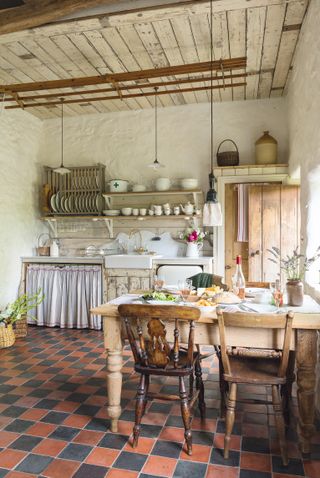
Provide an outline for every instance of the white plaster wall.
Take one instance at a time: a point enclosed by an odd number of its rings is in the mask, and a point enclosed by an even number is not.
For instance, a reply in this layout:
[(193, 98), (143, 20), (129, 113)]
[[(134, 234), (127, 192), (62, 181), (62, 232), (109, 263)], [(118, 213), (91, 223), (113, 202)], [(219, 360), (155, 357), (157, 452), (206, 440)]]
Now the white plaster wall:
[(20, 256), (31, 254), (42, 226), (39, 220), (38, 190), (40, 181), (39, 173), (40, 167), (37, 162), (42, 123), (39, 119), (23, 111), (11, 112), (3, 111), (0, 116), (0, 190), (1, 194), (0, 207), (0, 264), (1, 268), (0, 281), (0, 308), (16, 298), (20, 279), (21, 262)]
[[(68, 117), (65, 121), (65, 165), (85, 165), (100, 162), (107, 165), (107, 179), (118, 177), (149, 185), (157, 176), (167, 176), (171, 178), (194, 177), (199, 178), (199, 186), (206, 191), (208, 187), (210, 134), (209, 116), (209, 104), (199, 104), (178, 107), (160, 108), (158, 121), (159, 129), (158, 141), (159, 145), (159, 161), (166, 165), (166, 168), (156, 172), (145, 166), (154, 160), (154, 110), (148, 110)], [(221, 140), (231, 138), (237, 143), (240, 153), (240, 163), (254, 163), (254, 143), (267, 128), (279, 143), (279, 162), (287, 162), (287, 136), (286, 101), (282, 98), (266, 100), (222, 103), (214, 105), (214, 135), (215, 151)], [(60, 164), (60, 120), (45, 120), (40, 157), (43, 164), (52, 166)]]
[[(309, 254), (313, 253), (316, 247), (320, 244), (319, 221), (320, 173), (320, 135), (319, 131), (320, 109), (320, 44), (319, 27), (320, 5), (319, 0), (311, 0), (307, 15), (304, 22), (296, 52), (294, 67), (290, 81), (288, 95), (289, 153), (289, 164), (292, 175), (300, 171), (301, 181), (301, 229), (303, 241), (303, 247)], [(309, 286), (306, 290), (320, 300), (320, 292)], [(320, 410), (320, 380), (318, 383), (318, 410)], [(318, 231), (317, 236), (314, 231)]]

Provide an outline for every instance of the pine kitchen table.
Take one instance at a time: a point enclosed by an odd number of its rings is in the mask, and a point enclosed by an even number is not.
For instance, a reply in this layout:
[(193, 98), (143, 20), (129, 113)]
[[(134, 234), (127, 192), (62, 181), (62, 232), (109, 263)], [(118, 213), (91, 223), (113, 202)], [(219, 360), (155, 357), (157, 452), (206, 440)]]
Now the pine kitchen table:
[[(315, 403), (316, 369), (317, 361), (317, 338), (320, 327), (320, 305), (309, 296), (305, 296), (303, 307), (289, 307), (294, 313), (293, 327), (294, 331), (291, 349), (296, 351), (297, 384), (298, 388), (297, 396), (299, 417), (298, 421), (300, 445), (303, 453), (310, 453), (310, 441), (314, 431)], [(122, 303), (130, 303), (138, 295), (128, 294), (92, 309), (91, 313), (103, 316), (104, 342), (107, 353), (107, 373), (108, 413), (111, 419), (111, 431), (116, 432), (118, 428), (118, 422), (121, 412), (122, 366), (123, 362), (122, 353), (125, 337), (118, 311), (118, 305)], [(280, 332), (268, 329), (237, 329), (228, 330), (228, 343), (233, 346), (247, 346), (261, 348), (276, 348), (282, 346), (282, 337)], [(219, 345), (219, 337), (215, 309), (211, 307), (201, 309), (201, 316), (195, 327), (195, 343), (202, 345)], [(188, 324), (185, 328), (181, 327), (181, 342), (187, 342)], [(173, 332), (167, 325), (168, 333)]]

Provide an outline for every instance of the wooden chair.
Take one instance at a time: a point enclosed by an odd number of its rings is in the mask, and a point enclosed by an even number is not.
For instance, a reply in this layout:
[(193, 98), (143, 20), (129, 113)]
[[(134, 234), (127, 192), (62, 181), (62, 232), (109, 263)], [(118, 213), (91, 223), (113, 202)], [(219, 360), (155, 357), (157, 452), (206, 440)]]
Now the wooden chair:
[[(234, 422), (237, 393), (237, 384), (243, 384), (264, 385), (271, 386), (272, 390), (272, 402), (274, 410), (276, 427), (279, 437), (282, 460), (284, 465), (288, 465), (287, 448), (285, 437), (285, 425), (283, 413), (283, 407), (280, 394), (281, 388), (287, 386), (287, 369), (288, 365), (292, 330), (293, 313), (283, 314), (267, 314), (263, 315), (259, 314), (250, 314), (250, 316), (244, 313), (227, 313), (218, 308), (217, 311), (220, 339), (222, 370), (222, 377), (226, 386), (226, 428), (224, 444), (224, 457), (228, 459), (229, 453), (229, 444)], [(273, 329), (284, 329), (284, 339), (281, 354), (273, 357), (272, 353), (268, 359), (264, 354), (261, 358), (255, 357), (228, 355), (227, 350), (226, 327), (266, 328)], [(260, 403), (269, 403), (261, 401)]]
[[(205, 416), (204, 388), (202, 379), (200, 347), (194, 344), (195, 323), (200, 317), (199, 309), (192, 307), (185, 307), (170, 305), (161, 306), (130, 304), (119, 305), (118, 311), (124, 323), (134, 359), (135, 364), (134, 368), (141, 376), (136, 398), (135, 424), (133, 430), (133, 448), (138, 444), (141, 420), (144, 413), (148, 399), (157, 398), (163, 400), (180, 400), (182, 417), (185, 430), (185, 437), (188, 455), (192, 455), (192, 434), (190, 429), (191, 409), (197, 399), (201, 418)], [(148, 392), (150, 375), (170, 376), (179, 378), (179, 395), (152, 394)], [(179, 325), (182, 321), (189, 323), (189, 327), (187, 349), (180, 346), (179, 339), (180, 334)], [(172, 345), (167, 341), (165, 323), (172, 320), (174, 324)], [(189, 394), (187, 394), (183, 377), (189, 377)], [(194, 374), (196, 379), (196, 390), (194, 393)]]

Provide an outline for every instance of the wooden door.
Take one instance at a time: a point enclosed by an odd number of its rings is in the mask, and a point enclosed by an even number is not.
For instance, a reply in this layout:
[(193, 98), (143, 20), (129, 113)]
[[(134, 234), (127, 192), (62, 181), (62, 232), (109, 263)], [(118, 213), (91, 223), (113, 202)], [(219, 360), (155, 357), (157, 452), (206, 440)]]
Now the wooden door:
[(248, 268), (248, 281), (274, 281), (279, 277), (280, 267), (269, 260), (272, 257), (268, 250), (275, 246), (281, 251), (281, 256), (291, 255), (293, 251), (300, 243), (300, 223), (299, 190), (299, 186), (286, 186), (279, 184), (274, 184), (270, 185), (255, 185), (249, 187), (249, 235)]
[(242, 256), (243, 271), (246, 280), (248, 276), (248, 242), (237, 242), (237, 217), (238, 201), (237, 184), (226, 184), (225, 189), (225, 282), (230, 288), (232, 284), (232, 276), (235, 271), (235, 262), (237, 254)]

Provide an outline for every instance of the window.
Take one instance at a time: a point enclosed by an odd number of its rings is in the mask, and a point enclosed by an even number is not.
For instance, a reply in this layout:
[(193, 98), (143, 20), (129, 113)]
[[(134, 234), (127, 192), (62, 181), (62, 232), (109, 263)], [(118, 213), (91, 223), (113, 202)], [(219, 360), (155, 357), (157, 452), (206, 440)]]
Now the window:
[[(308, 174), (308, 181), (309, 197), (307, 205), (306, 230), (306, 253), (307, 257), (313, 256), (316, 250), (320, 245), (320, 166), (317, 167)], [(306, 274), (306, 281), (312, 285), (320, 285), (320, 260), (317, 260)], [(303, 216), (303, 209), (302, 214)]]

